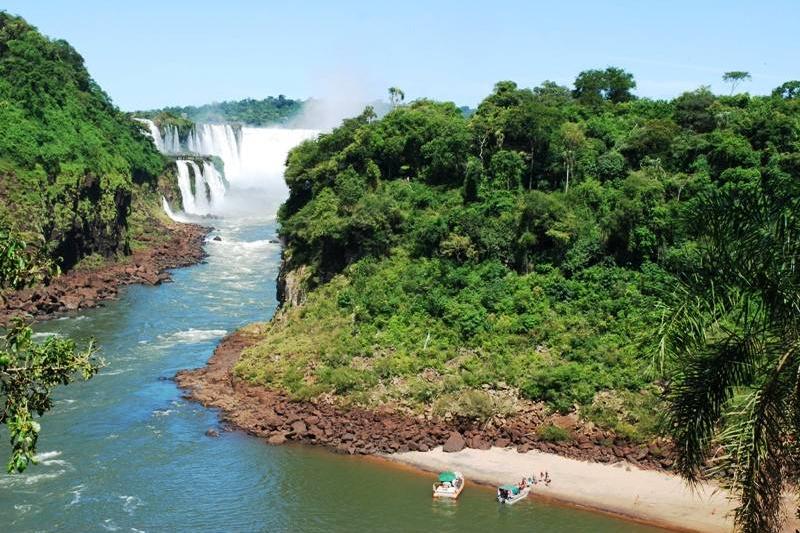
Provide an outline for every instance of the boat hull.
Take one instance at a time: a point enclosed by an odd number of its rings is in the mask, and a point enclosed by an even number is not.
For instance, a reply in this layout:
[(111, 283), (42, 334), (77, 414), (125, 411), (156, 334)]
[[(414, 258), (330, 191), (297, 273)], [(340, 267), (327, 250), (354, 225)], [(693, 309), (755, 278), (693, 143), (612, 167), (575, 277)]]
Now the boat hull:
[(447, 491), (439, 489), (434, 484), (433, 491), (433, 498), (442, 499), (457, 499), (463, 491), (465, 484), (463, 480), (458, 488), (454, 487), (453, 490), (447, 490)]
[(512, 505), (518, 502), (527, 498), (530, 492), (530, 488), (526, 487), (525, 489), (521, 490), (519, 494), (511, 498), (502, 498), (498, 496), (498, 502), (505, 505)]

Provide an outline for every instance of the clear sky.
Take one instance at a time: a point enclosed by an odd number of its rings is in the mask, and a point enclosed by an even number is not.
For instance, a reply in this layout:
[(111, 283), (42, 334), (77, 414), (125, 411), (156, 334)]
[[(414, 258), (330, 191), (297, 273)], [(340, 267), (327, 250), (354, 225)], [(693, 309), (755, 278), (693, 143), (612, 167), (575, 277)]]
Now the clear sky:
[(383, 98), (391, 84), (406, 90), (407, 98), (430, 97), (475, 106), (498, 80), (512, 79), (522, 86), (534, 86), (547, 79), (570, 85), (580, 70), (615, 65), (634, 73), (640, 96), (671, 97), (704, 84), (722, 93), (721, 73), (730, 70), (747, 70), (754, 78), (741, 89), (763, 94), (785, 81), (800, 78), (800, 0), (744, 0), (510, 1), (496, 0), (360, 2), (342, 0), (220, 1), (5, 0), (0, 8), (23, 16), (47, 35), (66, 39), (82, 54), (92, 75), (121, 108), (128, 110), (282, 94), (298, 98), (345, 93), (367, 99)]

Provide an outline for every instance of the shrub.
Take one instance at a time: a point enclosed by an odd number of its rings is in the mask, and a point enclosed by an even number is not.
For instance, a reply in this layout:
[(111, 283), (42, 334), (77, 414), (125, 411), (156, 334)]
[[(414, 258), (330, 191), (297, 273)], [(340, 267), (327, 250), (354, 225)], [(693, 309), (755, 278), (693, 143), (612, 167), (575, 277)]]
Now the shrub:
[(572, 440), (572, 436), (569, 431), (559, 426), (552, 424), (548, 424), (539, 427), (537, 430), (537, 434), (541, 440), (549, 442), (563, 442)]
[(513, 413), (513, 405), (510, 400), (495, 398), (486, 391), (470, 389), (452, 395), (440, 398), (434, 406), (434, 413), (441, 416), (449, 412), (459, 418), (481, 422), (485, 422), (496, 416), (505, 416)]

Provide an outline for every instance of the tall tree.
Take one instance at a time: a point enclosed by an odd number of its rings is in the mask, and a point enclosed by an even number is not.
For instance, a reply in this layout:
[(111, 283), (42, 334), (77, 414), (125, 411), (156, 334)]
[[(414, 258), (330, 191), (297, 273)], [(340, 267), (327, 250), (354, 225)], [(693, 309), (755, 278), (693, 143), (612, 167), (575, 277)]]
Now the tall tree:
[(742, 83), (751, 79), (750, 73), (745, 71), (730, 71), (723, 74), (723, 78), (722, 78), (724, 82), (730, 84), (731, 88), (730, 94), (733, 95), (737, 87)]
[(569, 191), (570, 179), (574, 175), (578, 151), (585, 145), (586, 139), (583, 130), (579, 124), (570, 122), (565, 122), (560, 128), (558, 134), (558, 143), (561, 149), (561, 155), (564, 163), (566, 179), (565, 177), (564, 193)]
[(388, 89), (390, 100), (392, 107), (396, 107), (404, 101), (405, 97), (405, 93), (400, 88), (392, 86)]
[(631, 92), (637, 86), (632, 74), (616, 67), (609, 67), (604, 70), (591, 69), (580, 73), (574, 83), (575, 89), (572, 94), (584, 104), (597, 105), (605, 101), (619, 103), (631, 100), (635, 97)]

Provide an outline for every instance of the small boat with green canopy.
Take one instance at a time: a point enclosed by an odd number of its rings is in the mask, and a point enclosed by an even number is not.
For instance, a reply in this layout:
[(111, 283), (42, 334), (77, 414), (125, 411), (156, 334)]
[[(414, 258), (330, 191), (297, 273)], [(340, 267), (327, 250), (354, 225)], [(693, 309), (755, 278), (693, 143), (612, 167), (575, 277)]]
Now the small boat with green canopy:
[(437, 482), (433, 484), (433, 498), (448, 498), (453, 499), (458, 498), (464, 487), (465, 483), (464, 477), (460, 472), (450, 471), (444, 471), (439, 474)]

